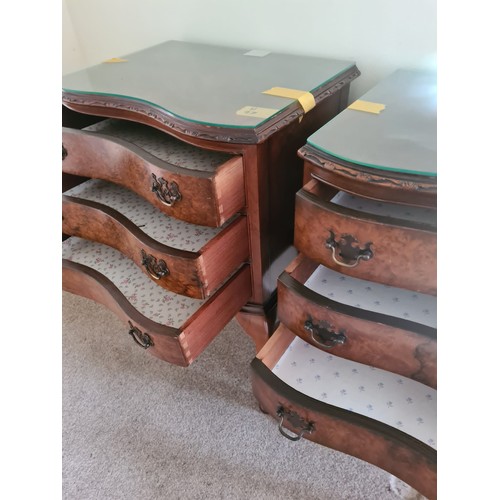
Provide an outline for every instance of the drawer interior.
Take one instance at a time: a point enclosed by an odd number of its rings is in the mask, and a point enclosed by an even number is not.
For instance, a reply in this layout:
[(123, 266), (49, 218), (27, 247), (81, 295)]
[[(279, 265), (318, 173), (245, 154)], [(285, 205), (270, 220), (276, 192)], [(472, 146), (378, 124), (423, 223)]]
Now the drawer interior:
[(197, 252), (212, 239), (221, 233), (223, 229), (231, 223), (232, 219), (220, 227), (216, 228), (188, 223), (167, 215), (132, 191), (118, 185), (98, 179), (91, 179), (63, 193), (67, 195), (104, 204), (116, 210), (122, 214), (149, 236), (160, 243), (183, 251)]
[(339, 190), (315, 179), (311, 179), (303, 188), (304, 191), (313, 195), (331, 209), (335, 210), (339, 210), (343, 213), (348, 213), (352, 216), (359, 214), (360, 217), (370, 218), (377, 221), (388, 223), (392, 220), (407, 224), (411, 226), (415, 224), (429, 230), (435, 230), (437, 223), (437, 213), (435, 209), (401, 204), (371, 199)]
[(158, 323), (176, 328), (180, 328), (206, 301), (176, 294), (158, 286), (143, 273), (134, 263), (120, 252), (109, 246), (75, 237), (70, 237), (62, 243), (62, 257), (67, 260), (87, 266), (99, 272), (109, 279), (135, 308), (144, 316)]
[(108, 135), (132, 143), (156, 157), (172, 165), (202, 172), (215, 172), (219, 166), (232, 158), (230, 154), (217, 152), (195, 147), (181, 141), (157, 129), (145, 125), (124, 120), (112, 119), (107, 119), (82, 129), (82, 130)]
[(340, 191), (329, 200), (335, 205), (369, 214), (409, 221), (420, 222), (431, 225), (436, 225), (437, 221), (436, 211), (429, 208), (418, 207), (379, 201), (350, 194), (343, 191)]
[(437, 449), (437, 391), (423, 384), (390, 372), (341, 358), (320, 350), (296, 337), (286, 329), (279, 329), (258, 356), (273, 374), (293, 389), (314, 399), (335, 407), (344, 409), (380, 422), (411, 436), (432, 448)]
[(435, 296), (368, 281), (343, 274), (326, 267), (320, 264), (315, 267), (307, 266), (313, 271), (302, 277), (304, 271), (299, 269), (296, 273), (292, 272), (292, 277), (301, 276), (305, 287), (333, 301), (350, 306), (422, 324), (433, 328), (437, 328), (437, 300)]

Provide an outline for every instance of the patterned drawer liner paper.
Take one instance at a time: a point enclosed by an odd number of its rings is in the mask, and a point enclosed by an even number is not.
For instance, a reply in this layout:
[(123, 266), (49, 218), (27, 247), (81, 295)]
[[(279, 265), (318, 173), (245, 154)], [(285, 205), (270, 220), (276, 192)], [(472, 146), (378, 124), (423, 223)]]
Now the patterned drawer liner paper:
[(435, 449), (437, 448), (437, 391), (417, 382), (389, 372), (338, 357), (322, 351), (296, 337), (273, 369), (273, 373), (294, 389), (315, 399), (371, 418), (386, 424), (410, 435)]
[(168, 291), (156, 285), (130, 260), (118, 251), (108, 246), (75, 237), (71, 237), (62, 243), (62, 258), (85, 265), (94, 269), (110, 279), (130, 303), (134, 307), (143, 315), (158, 323), (178, 328), (198, 309), (204, 304), (205, 300), (192, 299)]
[(428, 295), (347, 276), (332, 270), (320, 264), (304, 284), (308, 288), (331, 300), (355, 307), (392, 316), (426, 325), (433, 328), (437, 327), (437, 300), (435, 296)]
[(215, 172), (218, 166), (232, 158), (230, 154), (201, 149), (183, 142), (165, 133), (145, 125), (113, 119), (108, 119), (83, 129), (83, 130), (112, 136), (132, 143), (161, 160), (179, 167), (198, 171)]
[(129, 190), (114, 184), (97, 179), (91, 179), (65, 192), (64, 194), (100, 203), (115, 209), (126, 217), (150, 237), (163, 244), (182, 250), (195, 252), (199, 250), (222, 230), (222, 228), (214, 228), (190, 224), (168, 216), (150, 204), (140, 196)]
[(382, 202), (353, 195), (341, 191), (334, 196), (330, 201), (338, 205), (351, 209), (366, 213), (375, 215), (400, 219), (408, 221), (425, 223), (429, 224), (436, 225), (437, 221), (436, 211), (428, 208), (416, 207), (387, 202)]

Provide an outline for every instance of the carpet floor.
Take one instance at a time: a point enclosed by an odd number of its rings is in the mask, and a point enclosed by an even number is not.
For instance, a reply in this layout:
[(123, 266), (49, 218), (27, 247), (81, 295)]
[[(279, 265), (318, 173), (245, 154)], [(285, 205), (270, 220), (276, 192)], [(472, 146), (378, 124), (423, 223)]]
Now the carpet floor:
[(89, 300), (63, 292), (62, 332), (63, 336), (62, 409), (62, 490), (64, 500), (173, 500), (177, 499), (334, 500), (388, 500), (404, 498), (424, 498), (382, 470), (354, 458), (305, 440), (292, 442), (280, 436), (275, 419), (261, 413), (251, 390), (250, 363), (255, 355), (254, 343), (233, 319), (190, 367), (181, 368), (157, 359), (140, 349), (126, 333), (128, 328), (104, 307)]

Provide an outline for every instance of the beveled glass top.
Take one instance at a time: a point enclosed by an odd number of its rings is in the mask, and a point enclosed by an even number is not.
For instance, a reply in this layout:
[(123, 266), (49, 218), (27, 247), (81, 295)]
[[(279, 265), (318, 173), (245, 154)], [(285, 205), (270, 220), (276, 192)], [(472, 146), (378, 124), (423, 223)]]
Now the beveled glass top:
[[(175, 41), (170, 41), (127, 55), (119, 55), (125, 62), (105, 62), (63, 77), (63, 90), (70, 93), (117, 96), (151, 104), (162, 109), (183, 120), (209, 125), (237, 128), (255, 128), (294, 103), (294, 99), (268, 95), (261, 93), (273, 87), (281, 87), (310, 92), (354, 66), (354, 62), (238, 49)], [(236, 113), (248, 106), (270, 110), (256, 115), (241, 115)]]
[(437, 102), (436, 93), (437, 81), (435, 73), (406, 70), (398, 70), (381, 82), (359, 99), (385, 105), (385, 109), (377, 114), (347, 108), (316, 132), (309, 137), (308, 144), (334, 157), (363, 166), (427, 176), (437, 176)]

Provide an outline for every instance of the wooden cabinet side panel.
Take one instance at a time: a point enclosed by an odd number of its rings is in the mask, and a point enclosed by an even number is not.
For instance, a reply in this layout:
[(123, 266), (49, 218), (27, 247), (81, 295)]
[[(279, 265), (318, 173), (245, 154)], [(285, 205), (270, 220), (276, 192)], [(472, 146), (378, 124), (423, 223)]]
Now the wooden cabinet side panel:
[(187, 359), (189, 363), (193, 361), (227, 324), (243, 306), (249, 299), (251, 292), (250, 270), (247, 264), (234, 275), (224, 286), (218, 293), (208, 299), (203, 311), (200, 310), (192, 316), (189, 320), (183, 327), (182, 339), (188, 347), (186, 354)]
[(214, 199), (217, 200), (218, 216), (221, 224), (228, 220), (238, 211), (244, 210), (245, 206), (244, 173), (243, 175), (243, 161), (241, 156), (236, 156), (228, 161), (218, 170), (217, 175), (214, 179), (213, 183), (214, 195)]

